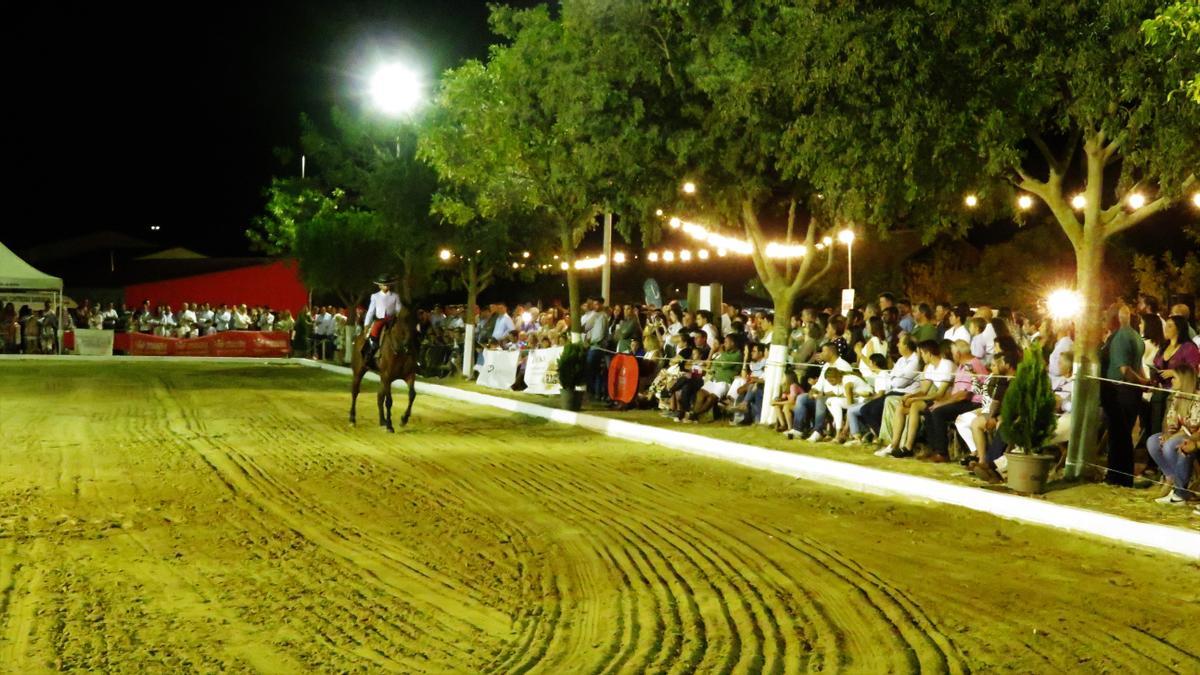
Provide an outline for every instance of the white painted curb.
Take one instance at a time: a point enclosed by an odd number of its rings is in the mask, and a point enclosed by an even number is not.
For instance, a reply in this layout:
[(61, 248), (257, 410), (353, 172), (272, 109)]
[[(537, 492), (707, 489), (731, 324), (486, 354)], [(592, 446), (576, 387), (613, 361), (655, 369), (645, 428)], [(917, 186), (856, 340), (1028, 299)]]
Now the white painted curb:
[[(901, 497), (961, 507), (1017, 521), (1046, 526), (1158, 550), (1200, 560), (1200, 533), (1181, 528), (1134, 521), (1108, 514), (1019, 496), (946, 483), (937, 480), (711, 438), (706, 436), (569, 411), (422, 381), (418, 391), (440, 397), (492, 407), (581, 427), (616, 438), (663, 446), (692, 454), (729, 461), (742, 465), (869, 494)], [(347, 375), (349, 368), (326, 363), (299, 360), (307, 365)], [(369, 372), (367, 378), (377, 381), (377, 376)]]

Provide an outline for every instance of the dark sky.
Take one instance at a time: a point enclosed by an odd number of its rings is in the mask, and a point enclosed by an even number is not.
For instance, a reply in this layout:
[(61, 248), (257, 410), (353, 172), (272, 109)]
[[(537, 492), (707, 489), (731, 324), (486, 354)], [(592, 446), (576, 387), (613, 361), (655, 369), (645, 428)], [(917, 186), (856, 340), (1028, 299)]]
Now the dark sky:
[(273, 175), (299, 169), (280, 166), (273, 148), (296, 145), (300, 112), (321, 115), (334, 105), (352, 106), (359, 101), (363, 75), (378, 58), (404, 51), (420, 56), (431, 78), (465, 58), (484, 56), (490, 39), (484, 0), (458, 0), (271, 3), (245, 0), (234, 3), (160, 3), (149, 9), (139, 3), (94, 3), (74, 9), (66, 3), (48, 3), (17, 13), (8, 28), (21, 41), (8, 43), (8, 107), (18, 118), (11, 122), (10, 193), (17, 207), (3, 238), (17, 246), (100, 229), (111, 229), (193, 247), (208, 254), (246, 254), (244, 230), (263, 205), (262, 191)]

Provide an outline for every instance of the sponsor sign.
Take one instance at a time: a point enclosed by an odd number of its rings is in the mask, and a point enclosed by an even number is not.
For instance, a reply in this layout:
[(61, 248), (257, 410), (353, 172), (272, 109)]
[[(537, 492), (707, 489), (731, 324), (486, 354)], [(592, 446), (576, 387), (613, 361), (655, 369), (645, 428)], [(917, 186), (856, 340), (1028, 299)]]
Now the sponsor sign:
[(555, 347), (547, 349), (532, 350), (527, 357), (524, 374), (524, 381), (526, 388), (525, 393), (548, 395), (557, 395), (561, 389), (558, 377), (558, 360), (562, 352), (562, 347)]

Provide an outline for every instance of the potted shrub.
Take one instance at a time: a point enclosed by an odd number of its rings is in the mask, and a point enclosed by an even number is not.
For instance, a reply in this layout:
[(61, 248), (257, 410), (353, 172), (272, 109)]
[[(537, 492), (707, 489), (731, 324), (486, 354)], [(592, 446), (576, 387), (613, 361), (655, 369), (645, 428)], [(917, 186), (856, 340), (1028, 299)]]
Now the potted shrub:
[(1046, 366), (1042, 360), (1040, 350), (1028, 349), (1005, 394), (1002, 405), (1000, 431), (1009, 448), (1006, 454), (1008, 470), (1007, 483), (1014, 491), (1037, 494), (1043, 491), (1047, 477), (1057, 459), (1056, 455), (1043, 453), (1043, 446), (1052, 436), (1056, 428), (1055, 402)]
[(565, 410), (578, 411), (582, 408), (583, 388), (585, 381), (586, 360), (587, 350), (581, 343), (570, 343), (565, 345), (557, 363), (559, 381), (561, 388), (560, 397), (562, 406)]

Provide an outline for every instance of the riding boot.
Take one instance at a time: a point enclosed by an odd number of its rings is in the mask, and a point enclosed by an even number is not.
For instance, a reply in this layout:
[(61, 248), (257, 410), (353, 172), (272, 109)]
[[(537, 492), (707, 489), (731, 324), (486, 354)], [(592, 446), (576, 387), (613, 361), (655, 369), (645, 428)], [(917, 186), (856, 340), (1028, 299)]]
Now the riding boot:
[(376, 339), (372, 336), (368, 336), (363, 348), (363, 355), (364, 363), (369, 365), (373, 363), (373, 359), (376, 348)]

